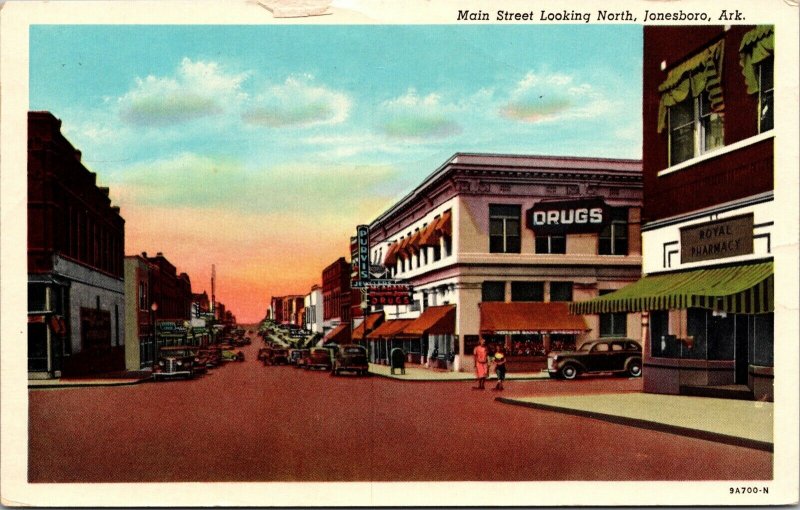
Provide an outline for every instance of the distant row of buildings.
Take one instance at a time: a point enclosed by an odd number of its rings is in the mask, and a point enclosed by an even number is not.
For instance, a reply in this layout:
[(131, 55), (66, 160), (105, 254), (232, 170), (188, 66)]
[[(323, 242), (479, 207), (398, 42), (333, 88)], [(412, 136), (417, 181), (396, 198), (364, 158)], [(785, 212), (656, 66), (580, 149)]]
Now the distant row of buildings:
[(193, 294), (189, 275), (179, 272), (162, 254), (125, 256), (125, 222), (118, 207), (111, 205), (108, 188), (97, 186), (97, 175), (83, 166), (81, 155), (61, 133), (61, 121), (48, 112), (28, 112), (28, 372), (30, 378), (46, 378), (114, 371), (149, 369), (159, 346), (189, 342), (202, 343), (211, 341), (213, 325), (235, 324), (235, 318), (220, 302), (212, 309), (207, 293)]
[(747, 396), (772, 400), (774, 352), (774, 233), (778, 227), (773, 206), (774, 176), (774, 26), (648, 26), (644, 28), (643, 91), (643, 160), (479, 154), (456, 154), (425, 178), (414, 190), (359, 230), (351, 242), (351, 259), (340, 258), (322, 272), (323, 287), (314, 287), (308, 295), (273, 299), (267, 316), (325, 334), (327, 340), (364, 342), (373, 362), (385, 362), (392, 347), (403, 347), (412, 363), (455, 370), (473, 369), (472, 350), (481, 336), (508, 353), (510, 370), (543, 367), (543, 355), (554, 349), (573, 349), (592, 339), (619, 336), (634, 338), (644, 345), (644, 390), (657, 393)]

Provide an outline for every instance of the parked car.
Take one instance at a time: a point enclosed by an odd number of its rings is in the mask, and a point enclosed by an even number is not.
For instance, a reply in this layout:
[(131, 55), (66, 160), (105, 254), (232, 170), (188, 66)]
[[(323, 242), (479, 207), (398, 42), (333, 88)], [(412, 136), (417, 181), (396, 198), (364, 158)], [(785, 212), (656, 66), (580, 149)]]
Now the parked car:
[(207, 373), (208, 369), (207, 362), (208, 364), (208, 357), (207, 353), (202, 350), (199, 346), (193, 346), (188, 348), (194, 357), (193, 364), (193, 370), (194, 374), (203, 374)]
[(288, 350), (285, 348), (274, 348), (270, 350), (269, 364), (276, 365), (289, 365)]
[(219, 346), (213, 345), (209, 345), (204, 347), (200, 348), (200, 353), (205, 354), (205, 361), (207, 368), (212, 368), (216, 367), (220, 365), (222, 360), (222, 351)]
[(304, 352), (306, 353), (309, 351), (306, 349), (289, 349), (288, 354), (288, 361), (290, 365), (297, 366), (299, 360), (303, 358)]
[(244, 361), (244, 352), (234, 350), (233, 346), (229, 344), (220, 344), (219, 346), (221, 350), (222, 357), (222, 361)]
[(193, 366), (195, 358), (193, 351), (188, 346), (164, 346), (159, 349), (158, 360), (153, 364), (152, 376), (153, 380), (169, 378), (182, 377), (189, 379), (193, 378), (195, 373)]
[(344, 371), (354, 372), (359, 375), (366, 375), (369, 368), (366, 349), (364, 347), (354, 344), (346, 344), (338, 347), (332, 366), (332, 375), (338, 375)]
[(583, 373), (600, 373), (607, 372), (634, 377), (642, 376), (642, 347), (637, 341), (625, 338), (610, 338), (592, 341), (585, 343), (576, 351), (555, 351), (548, 354), (547, 361), (547, 370), (550, 377), (571, 380)]
[(310, 351), (306, 362), (303, 368), (314, 369), (331, 370), (332, 366), (331, 355), (329, 350), (324, 348), (312, 348)]
[(310, 353), (310, 349), (299, 349), (295, 350), (297, 358), (295, 361), (294, 366), (298, 368), (308, 368), (307, 365), (309, 359)]
[(257, 356), (257, 360), (266, 364), (266, 361), (269, 356), (269, 354), (270, 348), (266, 347), (262, 348), (259, 348)]

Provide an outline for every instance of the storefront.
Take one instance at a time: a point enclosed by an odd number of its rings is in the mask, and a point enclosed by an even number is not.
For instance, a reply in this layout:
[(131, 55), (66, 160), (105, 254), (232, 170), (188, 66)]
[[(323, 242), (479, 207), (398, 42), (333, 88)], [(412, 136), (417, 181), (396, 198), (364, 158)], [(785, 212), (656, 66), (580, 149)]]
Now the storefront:
[(410, 319), (397, 319), (385, 321), (372, 332), (367, 334), (369, 357), (371, 363), (388, 364), (390, 351), (396, 347), (402, 347), (402, 339), (395, 339), (399, 333), (414, 320)]
[[(420, 360), (436, 353), (434, 366), (462, 372), (473, 370), (472, 351), (481, 334), (498, 336), (489, 340), (505, 345), (519, 357), (541, 357), (551, 348), (572, 348), (597, 337), (616, 335), (638, 339), (641, 333), (639, 313), (614, 317), (594, 315), (585, 317), (580, 325), (567, 328), (537, 324), (485, 326), (482, 317), (484, 305), (499, 307), (494, 315), (499, 322), (504, 315), (516, 313), (517, 305), (550, 305), (566, 312), (566, 303), (590, 299), (633, 283), (641, 276), (641, 163), (635, 160), (460, 153), (453, 156), (408, 195), (368, 225), (369, 272), (384, 274), (387, 279), (406, 282), (412, 288), (408, 304), (370, 304), (373, 311), (382, 310), (388, 318), (417, 320), (436, 307), (452, 306), (453, 329), (445, 334), (419, 335)], [(418, 349), (406, 333), (397, 336), (407, 339), (404, 349)]]
[(351, 341), (368, 349), (369, 347), (369, 343), (366, 336), (373, 331), (384, 322), (384, 315), (382, 311), (380, 312), (370, 313), (356, 326), (354, 328), (351, 335)]
[(480, 331), (491, 353), (502, 349), (508, 358), (508, 371), (532, 371), (546, 368), (546, 356), (550, 351), (571, 350), (576, 349), (578, 336), (584, 334), (589, 330), (583, 317), (570, 314), (567, 303), (556, 302), (540, 303), (526, 303), (522, 302), (510, 303), (486, 302), (480, 304)]
[(774, 267), (772, 261), (744, 265), (736, 264), (717, 268), (692, 270), (646, 276), (636, 283), (616, 292), (591, 301), (571, 304), (573, 313), (598, 313), (644, 311), (649, 312), (649, 326), (645, 326), (644, 345), (644, 390), (648, 392), (692, 395), (723, 396), (744, 392), (743, 398), (772, 399), (774, 298)]
[(456, 306), (452, 305), (430, 306), (416, 319), (411, 322), (396, 334), (394, 341), (394, 347), (400, 347), (407, 354), (406, 358), (409, 363), (424, 364), (432, 368), (448, 368), (453, 359), (451, 355), (455, 337)]

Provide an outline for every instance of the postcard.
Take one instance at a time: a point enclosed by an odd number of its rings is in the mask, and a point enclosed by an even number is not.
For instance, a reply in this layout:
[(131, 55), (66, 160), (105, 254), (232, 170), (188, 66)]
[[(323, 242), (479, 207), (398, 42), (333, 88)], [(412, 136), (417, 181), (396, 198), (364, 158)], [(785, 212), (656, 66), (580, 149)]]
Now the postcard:
[(136, 1), (10, 1), (0, 5), (0, 231), (2, 503), (9, 506), (487, 507), (502, 506), (785, 505), (798, 503), (798, 216), (798, 3), (790, 0), (739, 1), (359, 0)]

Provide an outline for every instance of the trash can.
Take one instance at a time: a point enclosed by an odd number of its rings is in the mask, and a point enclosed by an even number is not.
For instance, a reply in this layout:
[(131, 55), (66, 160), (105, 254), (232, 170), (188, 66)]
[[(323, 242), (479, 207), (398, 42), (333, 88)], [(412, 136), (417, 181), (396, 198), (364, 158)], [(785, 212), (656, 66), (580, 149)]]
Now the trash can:
[(396, 369), (399, 369), (401, 375), (405, 375), (405, 354), (402, 349), (398, 348), (391, 349), (390, 358), (390, 374), (394, 374)]

